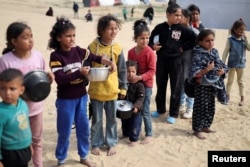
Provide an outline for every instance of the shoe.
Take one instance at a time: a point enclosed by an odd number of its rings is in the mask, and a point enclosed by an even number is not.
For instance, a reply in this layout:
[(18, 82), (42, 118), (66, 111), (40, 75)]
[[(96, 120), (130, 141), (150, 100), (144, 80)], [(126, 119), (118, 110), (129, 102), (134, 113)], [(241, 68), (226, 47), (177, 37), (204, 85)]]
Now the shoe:
[(151, 113), (151, 116), (154, 118), (158, 118), (159, 117), (159, 113), (157, 111), (153, 111), (155, 112)]
[(185, 113), (183, 115), (184, 118), (188, 119), (192, 118), (193, 109), (189, 109), (191, 108), (187, 109)]
[(174, 124), (176, 121), (177, 120), (173, 117), (169, 116), (166, 121), (171, 124)]
[(179, 112), (182, 114), (186, 113), (185, 112), (185, 106), (186, 108), (185, 104), (181, 104), (179, 108)]

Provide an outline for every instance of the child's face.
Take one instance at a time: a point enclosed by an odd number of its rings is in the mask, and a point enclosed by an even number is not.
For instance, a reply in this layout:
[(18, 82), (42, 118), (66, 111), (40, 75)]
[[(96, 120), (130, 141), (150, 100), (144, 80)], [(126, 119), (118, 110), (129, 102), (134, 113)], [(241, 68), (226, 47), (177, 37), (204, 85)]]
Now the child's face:
[(130, 66), (128, 67), (127, 68), (127, 78), (129, 82), (136, 74), (137, 73), (136, 68), (135, 66)]
[(145, 31), (141, 33), (142, 34), (138, 36), (135, 40), (136, 44), (137, 42), (137, 47), (142, 48), (146, 48), (144, 47), (148, 46), (149, 40), (149, 36), (150, 36), (149, 32)]
[(234, 29), (235, 34), (239, 37), (245, 36), (245, 34), (246, 26), (243, 25), (241, 26), (236, 29)]
[(33, 35), (31, 29), (27, 28), (15, 39), (12, 39), (11, 41), (14, 46), (15, 46), (15, 50), (20, 51), (30, 51), (33, 47), (34, 43), (33, 39)]
[(192, 21), (195, 22), (199, 22), (200, 20), (200, 14), (197, 10), (193, 10), (192, 12), (191, 10), (192, 16)]
[(57, 37), (57, 39), (60, 43), (62, 50), (66, 51), (70, 51), (73, 46), (74, 48), (75, 42), (75, 29), (70, 29), (68, 30), (61, 35)]
[(170, 13), (172, 14), (167, 13), (168, 24), (170, 25), (174, 24), (178, 24), (180, 22), (182, 15), (182, 10), (180, 9), (176, 9), (178, 10), (174, 13)]
[(16, 78), (11, 81), (7, 82), (3, 81), (0, 81), (0, 95), (4, 102), (9, 104), (16, 105), (17, 105), (17, 101), (20, 95), (24, 93), (24, 86), (22, 84), (21, 80), (18, 78)]
[(182, 24), (186, 26), (189, 26), (189, 18), (188, 18), (183, 15), (182, 16), (180, 22), (180, 24)]
[(213, 34), (211, 34), (206, 37), (201, 41), (199, 41), (199, 45), (203, 47), (205, 50), (210, 51), (214, 46), (214, 40), (215, 38)]
[(119, 30), (119, 29), (116, 22), (112, 20), (113, 21), (110, 21), (108, 25), (102, 33), (102, 34), (101, 38), (104, 42), (109, 43), (115, 38)]

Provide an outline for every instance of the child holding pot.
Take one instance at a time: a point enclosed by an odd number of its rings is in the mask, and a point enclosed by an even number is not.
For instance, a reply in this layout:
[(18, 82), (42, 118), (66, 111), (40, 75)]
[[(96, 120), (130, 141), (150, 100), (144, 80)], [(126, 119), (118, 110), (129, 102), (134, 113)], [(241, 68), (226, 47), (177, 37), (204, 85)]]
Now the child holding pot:
[(128, 89), (126, 97), (127, 100), (133, 103), (132, 111), (132, 115), (130, 118), (126, 119), (122, 119), (122, 131), (123, 137), (129, 137), (130, 143), (129, 142), (129, 147), (133, 147), (137, 143), (141, 129), (142, 119), (141, 110), (142, 112), (145, 95), (145, 90), (143, 82), (141, 81), (134, 83), (131, 82), (134, 76), (137, 75), (138, 71), (138, 66), (137, 62), (130, 60), (126, 62), (127, 68), (127, 79), (129, 84), (128, 85)]

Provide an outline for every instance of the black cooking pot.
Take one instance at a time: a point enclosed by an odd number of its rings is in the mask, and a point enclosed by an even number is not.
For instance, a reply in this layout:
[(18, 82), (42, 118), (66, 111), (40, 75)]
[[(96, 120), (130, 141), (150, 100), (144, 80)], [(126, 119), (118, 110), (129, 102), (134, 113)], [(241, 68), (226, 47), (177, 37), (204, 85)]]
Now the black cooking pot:
[(121, 119), (127, 119), (131, 117), (132, 115), (133, 103), (129, 101), (125, 100), (117, 100), (117, 112), (116, 116)]
[(30, 101), (37, 102), (44, 100), (49, 94), (51, 89), (51, 84), (46, 72), (45, 72), (41, 70), (33, 70), (35, 71), (31, 71), (24, 75), (24, 81), (25, 91), (22, 96), (23, 99), (26, 100)]

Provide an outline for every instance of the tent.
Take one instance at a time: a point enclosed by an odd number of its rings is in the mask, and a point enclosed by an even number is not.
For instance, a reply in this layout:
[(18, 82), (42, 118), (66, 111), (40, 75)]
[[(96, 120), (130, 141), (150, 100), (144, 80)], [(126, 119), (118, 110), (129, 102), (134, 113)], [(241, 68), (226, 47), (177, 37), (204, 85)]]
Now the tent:
[(208, 0), (194, 0), (190, 1), (184, 0), (177, 0), (177, 3), (183, 8), (187, 8), (190, 4), (194, 4), (198, 6), (200, 8), (201, 14), (200, 13), (202, 23), (203, 23), (206, 28), (207, 28), (230, 29), (234, 21), (235, 21), (241, 17), (247, 26), (247, 30), (250, 30), (250, 19), (249, 15), (250, 7), (250, 0)]
[(83, 2), (85, 7), (103, 6), (111, 6), (120, 4), (127, 5), (140, 5), (140, 0), (84, 0), (84, 2)]

